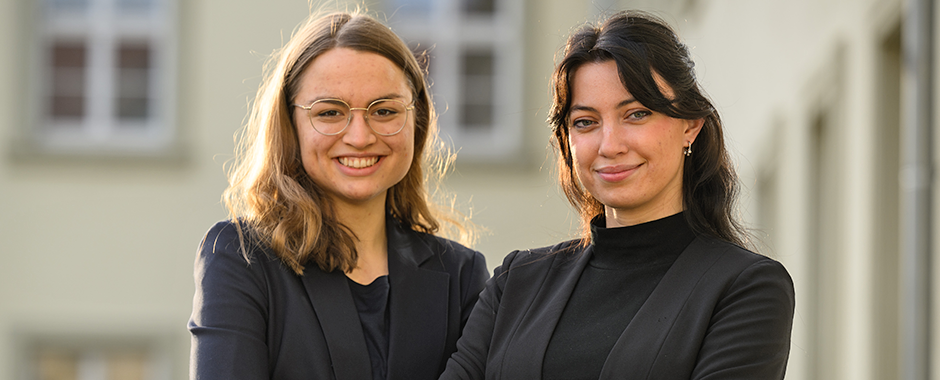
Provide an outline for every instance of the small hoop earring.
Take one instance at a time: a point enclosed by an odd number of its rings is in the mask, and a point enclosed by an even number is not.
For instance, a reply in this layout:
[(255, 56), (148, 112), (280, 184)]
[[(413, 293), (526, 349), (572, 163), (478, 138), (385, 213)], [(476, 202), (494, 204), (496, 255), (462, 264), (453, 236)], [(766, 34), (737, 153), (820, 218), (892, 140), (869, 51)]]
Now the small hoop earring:
[(688, 157), (692, 154), (691, 144), (692, 146), (691, 141), (689, 144), (683, 151), (683, 152), (687, 158)]

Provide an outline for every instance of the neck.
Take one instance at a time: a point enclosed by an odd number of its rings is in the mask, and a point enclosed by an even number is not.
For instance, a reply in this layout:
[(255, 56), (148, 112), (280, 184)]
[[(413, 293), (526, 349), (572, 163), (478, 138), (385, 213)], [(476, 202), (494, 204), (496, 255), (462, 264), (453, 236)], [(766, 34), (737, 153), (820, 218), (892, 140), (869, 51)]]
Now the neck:
[(609, 206), (605, 206), (605, 211), (606, 227), (609, 228), (631, 226), (648, 222), (664, 218), (683, 211), (681, 204), (675, 205), (652, 208), (641, 210), (627, 210), (614, 208)]
[(361, 204), (352, 204), (340, 201), (335, 202), (337, 219), (355, 234), (356, 239), (356, 249), (358, 256), (356, 267), (351, 271), (346, 273), (347, 277), (360, 284), (369, 284), (379, 277), (388, 274), (388, 265), (386, 223), (385, 197)]

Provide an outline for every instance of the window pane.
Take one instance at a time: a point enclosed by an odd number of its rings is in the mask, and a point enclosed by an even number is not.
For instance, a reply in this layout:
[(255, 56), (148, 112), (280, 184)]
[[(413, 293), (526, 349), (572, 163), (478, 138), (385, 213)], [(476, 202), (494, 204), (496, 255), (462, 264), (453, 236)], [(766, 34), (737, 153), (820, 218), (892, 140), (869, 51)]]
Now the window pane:
[(494, 59), (492, 50), (484, 50), (486, 51), (465, 52), (463, 61), (464, 63), (463, 67), (464, 75), (470, 76), (475, 75), (492, 76), (494, 72)]
[(491, 49), (484, 50), (464, 51), (462, 58), (463, 65), (461, 87), (462, 91), (461, 124), (464, 128), (475, 129), (491, 129), (494, 117), (493, 110), (495, 61), (494, 54)]
[(71, 119), (84, 117), (85, 90), (86, 82), (87, 49), (85, 43), (80, 41), (60, 41), (53, 43), (51, 52), (52, 68), (51, 78), (52, 82), (52, 89), (49, 102), (53, 119)]
[(149, 78), (150, 74), (150, 65), (151, 54), (149, 45), (145, 42), (122, 42), (117, 49), (116, 92), (116, 114), (119, 119), (146, 119), (148, 115), (148, 96), (150, 88)]
[(463, 5), (464, 11), (468, 14), (472, 15), (476, 15), (493, 16), (496, 9), (495, 0), (463, 0)]
[(491, 104), (493, 95), (493, 85), (494, 85), (492, 76), (468, 76), (463, 86), (464, 86), (463, 93), (464, 93), (465, 103), (472, 104)]
[(480, 105), (466, 104), (463, 106), (462, 119), (463, 128), (473, 130), (490, 129), (491, 127), (493, 116), (493, 106), (489, 104)]

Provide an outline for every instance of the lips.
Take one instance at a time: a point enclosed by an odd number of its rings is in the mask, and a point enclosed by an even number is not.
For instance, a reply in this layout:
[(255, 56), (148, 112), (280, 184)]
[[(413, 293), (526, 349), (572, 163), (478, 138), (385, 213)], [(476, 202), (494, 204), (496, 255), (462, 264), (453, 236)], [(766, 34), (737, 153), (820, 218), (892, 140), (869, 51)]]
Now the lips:
[(379, 161), (379, 157), (375, 156), (369, 157), (339, 157), (338, 162), (344, 166), (356, 169), (360, 169), (370, 167), (374, 165)]
[(609, 182), (617, 182), (626, 178), (635, 172), (642, 164), (638, 164), (636, 165), (616, 165), (606, 166), (596, 169), (595, 171), (602, 180)]

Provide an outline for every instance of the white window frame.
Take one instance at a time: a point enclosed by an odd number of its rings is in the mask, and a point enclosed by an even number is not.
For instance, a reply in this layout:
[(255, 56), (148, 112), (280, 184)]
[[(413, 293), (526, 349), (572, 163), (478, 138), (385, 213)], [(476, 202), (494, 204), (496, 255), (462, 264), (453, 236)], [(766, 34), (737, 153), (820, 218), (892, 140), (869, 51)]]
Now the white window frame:
[[(522, 101), (523, 85), (522, 70), (523, 54), (522, 33), (524, 2), (515, 0), (495, 0), (496, 13), (493, 17), (465, 17), (461, 0), (432, 0), (427, 3), (433, 4), (426, 17), (409, 15), (404, 9), (388, 9), (390, 26), (412, 47), (414, 42), (431, 43), (431, 78), (433, 82), (431, 89), (440, 116), (438, 121), (442, 138), (459, 152), (460, 161), (493, 162), (519, 156), (523, 148), (522, 139), (524, 131)], [(474, 48), (491, 48), (494, 54), (495, 65), (494, 74), (493, 124), (486, 130), (467, 128), (461, 124), (462, 90), (461, 86), (462, 68), (460, 59), (463, 51)], [(388, 7), (395, 7), (396, 2), (391, 0)]]
[[(31, 139), (41, 151), (55, 153), (117, 153), (123, 155), (144, 155), (161, 154), (171, 150), (175, 137), (176, 52), (175, 39), (175, 0), (152, 0), (147, 12), (122, 12), (117, 9), (119, 0), (88, 0), (84, 11), (68, 12), (55, 12), (51, 3), (56, 0), (42, 0), (35, 3), (39, 29), (34, 56), (33, 82), (40, 85), (32, 91), (34, 122)], [(58, 40), (74, 39), (83, 39), (86, 45), (85, 102), (84, 117), (71, 121), (54, 119), (51, 114), (52, 72), (51, 46)], [(115, 115), (117, 69), (115, 56), (117, 43), (124, 40), (147, 42), (150, 56), (148, 82), (148, 116), (142, 120), (122, 120)]]

